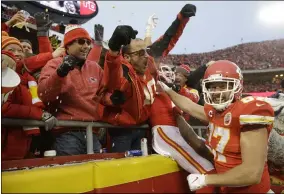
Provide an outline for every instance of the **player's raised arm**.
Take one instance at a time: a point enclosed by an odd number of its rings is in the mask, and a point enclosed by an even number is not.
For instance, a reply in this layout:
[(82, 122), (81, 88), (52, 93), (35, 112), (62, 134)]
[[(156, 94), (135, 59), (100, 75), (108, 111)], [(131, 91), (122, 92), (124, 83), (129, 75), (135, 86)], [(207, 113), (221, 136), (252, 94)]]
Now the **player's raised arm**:
[(204, 122), (208, 122), (208, 118), (206, 116), (204, 111), (204, 107), (195, 103), (188, 98), (178, 94), (162, 82), (158, 81), (158, 85), (167, 93), (176, 106), (177, 106), (185, 112), (198, 119)]

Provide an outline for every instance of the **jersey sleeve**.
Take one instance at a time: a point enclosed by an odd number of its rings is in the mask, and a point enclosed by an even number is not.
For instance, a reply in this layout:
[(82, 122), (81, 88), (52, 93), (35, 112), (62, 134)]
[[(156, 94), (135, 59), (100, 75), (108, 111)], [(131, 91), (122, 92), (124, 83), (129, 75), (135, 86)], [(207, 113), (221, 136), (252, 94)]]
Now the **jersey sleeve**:
[(241, 131), (253, 130), (254, 129), (262, 127), (272, 126), (274, 119), (274, 112), (271, 106), (266, 102), (258, 100), (252, 100), (252, 101), (245, 103), (243, 108), (241, 111), (239, 118), (239, 122), (241, 127)]

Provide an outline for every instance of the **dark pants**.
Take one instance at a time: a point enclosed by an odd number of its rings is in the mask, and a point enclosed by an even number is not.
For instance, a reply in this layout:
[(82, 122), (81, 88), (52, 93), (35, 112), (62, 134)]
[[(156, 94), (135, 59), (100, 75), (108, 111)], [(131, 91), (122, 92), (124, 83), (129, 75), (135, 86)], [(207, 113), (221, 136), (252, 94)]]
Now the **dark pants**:
[[(34, 154), (35, 157), (44, 157), (44, 152), (52, 149), (53, 141), (54, 143), (54, 138), (51, 132), (52, 131), (47, 131), (43, 128), (40, 128), (40, 135), (38, 136), (34, 136), (32, 137), (32, 141), (30, 147), (30, 152)], [(38, 154), (40, 155), (37, 155)]]
[(141, 139), (145, 137), (146, 137), (146, 130), (144, 129), (131, 129), (117, 128), (113, 128), (108, 130), (111, 138), (111, 152), (125, 152), (131, 150), (140, 150), (141, 148)]
[[(63, 133), (55, 137), (55, 141), (53, 145), (53, 149), (55, 149), (58, 157), (59, 156), (74, 155), (87, 154), (86, 132), (85, 130), (84, 130), (80, 130), (76, 131), (71, 131)], [(101, 145), (96, 134), (93, 133), (93, 147), (94, 153), (100, 153)]]

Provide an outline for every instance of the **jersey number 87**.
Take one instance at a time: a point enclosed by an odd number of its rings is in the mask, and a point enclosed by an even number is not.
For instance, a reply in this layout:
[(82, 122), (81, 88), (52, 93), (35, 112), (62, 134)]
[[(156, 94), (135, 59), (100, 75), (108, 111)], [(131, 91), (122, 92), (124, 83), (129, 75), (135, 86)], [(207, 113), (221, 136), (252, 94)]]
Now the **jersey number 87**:
[(221, 162), (227, 162), (226, 158), (223, 154), (226, 146), (230, 139), (230, 130), (227, 128), (220, 127), (216, 126), (212, 123), (210, 123), (209, 126), (209, 132), (210, 130), (209, 139), (209, 144), (211, 143), (212, 137), (212, 136), (216, 138), (220, 137), (220, 139), (215, 149), (211, 148), (211, 150), (214, 156), (214, 160)]

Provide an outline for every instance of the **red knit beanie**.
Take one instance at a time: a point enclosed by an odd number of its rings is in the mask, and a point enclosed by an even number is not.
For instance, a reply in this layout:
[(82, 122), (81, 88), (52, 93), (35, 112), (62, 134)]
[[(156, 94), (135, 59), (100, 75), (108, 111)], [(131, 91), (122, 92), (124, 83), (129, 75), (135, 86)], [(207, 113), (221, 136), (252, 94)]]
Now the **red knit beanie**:
[(190, 73), (190, 67), (187, 65), (183, 64), (181, 65), (176, 68), (176, 72), (178, 73), (182, 73), (185, 77), (188, 77)]
[(71, 25), (67, 25), (65, 30), (64, 41), (64, 47), (65, 47), (72, 42), (77, 39), (82, 38), (87, 39), (91, 41), (92, 41), (92, 40), (88, 32), (79, 25), (73, 25), (69, 24)]

